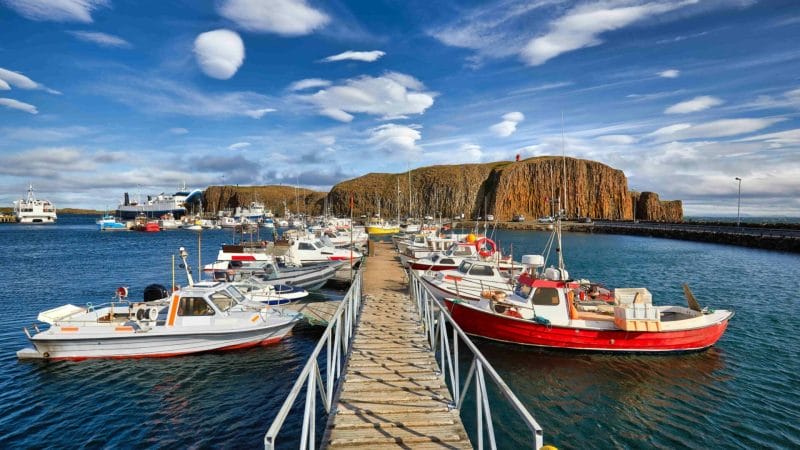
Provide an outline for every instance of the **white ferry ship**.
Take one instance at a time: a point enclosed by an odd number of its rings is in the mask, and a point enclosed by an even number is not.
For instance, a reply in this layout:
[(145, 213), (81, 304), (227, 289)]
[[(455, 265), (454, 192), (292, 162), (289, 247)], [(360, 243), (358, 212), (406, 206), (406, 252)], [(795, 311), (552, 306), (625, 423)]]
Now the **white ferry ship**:
[(56, 208), (49, 200), (39, 200), (35, 198), (33, 187), (29, 185), (27, 199), (21, 199), (13, 202), (14, 206), (13, 213), (15, 220), (20, 223), (31, 224), (42, 224), (55, 223), (57, 219)]
[(139, 215), (143, 214), (148, 217), (153, 218), (159, 218), (167, 214), (172, 214), (175, 220), (180, 220), (187, 212), (186, 203), (190, 203), (202, 195), (202, 191), (198, 190), (189, 191), (184, 188), (183, 189), (171, 195), (163, 193), (156, 196), (147, 196), (147, 201), (134, 200), (130, 198), (128, 192), (124, 193), (124, 198), (122, 203), (118, 205), (115, 215), (123, 220), (133, 220)]

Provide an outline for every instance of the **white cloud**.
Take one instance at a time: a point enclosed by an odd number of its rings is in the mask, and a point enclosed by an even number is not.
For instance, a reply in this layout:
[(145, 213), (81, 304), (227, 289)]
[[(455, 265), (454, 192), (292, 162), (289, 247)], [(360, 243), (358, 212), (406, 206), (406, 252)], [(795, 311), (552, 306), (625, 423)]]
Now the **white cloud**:
[(669, 69), (658, 73), (657, 75), (663, 78), (675, 78), (679, 77), (680, 73), (680, 71), (676, 69)]
[(768, 127), (783, 120), (783, 118), (742, 118), (738, 119), (725, 119), (702, 123), (696, 125), (687, 123), (677, 124), (661, 128), (650, 134), (659, 141), (671, 140), (699, 139), (725, 137), (734, 136), (754, 132)]
[(184, 135), (189, 133), (189, 130), (185, 128), (179, 127), (169, 129), (169, 133), (176, 135)]
[(31, 114), (38, 114), (37, 108), (33, 105), (8, 98), (0, 98), (0, 106), (4, 106), (11, 109), (14, 109), (30, 113)]
[(346, 80), (343, 84), (335, 85), (317, 92), (311, 95), (300, 97), (317, 106), (321, 114), (343, 122), (350, 122), (353, 118), (353, 113), (362, 113), (380, 116), (384, 119), (401, 118), (411, 114), (421, 114), (434, 103), (435, 93), (424, 91), (425, 87), (422, 83), (409, 75), (394, 72), (390, 72), (378, 77), (362, 76), (357, 78)]
[(330, 86), (331, 82), (327, 80), (316, 78), (311, 78), (307, 79), (304, 79), (293, 82), (288, 88), (291, 91), (297, 91), (314, 88), (325, 87)]
[(773, 147), (777, 147), (787, 145), (800, 145), (800, 128), (796, 128), (779, 132), (757, 135), (741, 139), (741, 141), (763, 141), (773, 145)]
[(233, 77), (243, 62), (245, 57), (244, 45), (239, 35), (231, 30), (219, 29), (199, 34), (194, 43), (194, 51), (198, 65), (206, 75), (219, 79), (228, 79)]
[(599, 136), (595, 139), (601, 142), (610, 144), (615, 145), (629, 145), (637, 142), (638, 141), (635, 137), (628, 135), (616, 134), (618, 135), (607, 135)]
[(259, 108), (261, 109), (256, 109), (248, 110), (244, 111), (244, 115), (255, 119), (259, 119), (265, 115), (267, 113), (276, 111), (276, 109), (272, 108)]
[(104, 47), (127, 48), (131, 48), (132, 46), (129, 42), (122, 38), (109, 34), (100, 32), (80, 31), (70, 31), (68, 32), (80, 40), (96, 44)]
[(385, 52), (377, 50), (372, 51), (346, 51), (342, 53), (326, 57), (321, 60), (324, 62), (331, 62), (347, 60), (369, 62), (373, 62), (385, 55)]
[(723, 104), (725, 102), (718, 98), (711, 96), (699, 96), (689, 100), (678, 103), (669, 107), (664, 110), (664, 114), (683, 114), (701, 111)]
[(60, 92), (49, 88), (42, 84), (36, 82), (24, 75), (23, 74), (2, 68), (0, 68), (0, 81), (2, 81), (2, 86), (0, 89), (5, 90), (9, 90), (11, 86), (22, 89), (33, 90), (43, 90), (49, 93), (58, 95), (62, 94)]
[(329, 147), (335, 145), (336, 141), (336, 137), (334, 136), (327, 135), (325, 136), (320, 136), (316, 138), (317, 142)]
[(273, 33), (285, 36), (297, 36), (309, 34), (327, 24), (331, 20), (326, 14), (307, 5), (306, 0), (223, 0), (218, 7), (219, 14), (235, 23), (242, 29), (253, 32)]
[(11, 88), (10, 86), (5, 80), (1, 79), (0, 80), (0, 90), (10, 90)]
[(504, 115), (502, 121), (489, 127), (490, 130), (496, 135), (500, 137), (507, 137), (515, 132), (518, 124), (519, 123), (524, 120), (524, 115), (520, 112), (511, 112)]
[(99, 7), (111, 4), (106, 0), (0, 0), (19, 14), (28, 19), (38, 21), (75, 22), (92, 23), (91, 13)]
[(69, 127), (51, 127), (47, 128), (43, 127), (8, 127), (0, 128), (0, 133), (5, 139), (21, 141), (51, 142), (61, 142), (92, 134), (92, 130), (86, 127), (78, 126), (71, 126)]
[(252, 145), (248, 142), (238, 142), (233, 144), (232, 144), (227, 148), (230, 150), (238, 150), (246, 148)]
[(460, 161), (465, 162), (480, 162), (483, 155), (483, 152), (480, 146), (476, 144), (463, 144), (460, 148), (458, 155)]
[(519, 54), (528, 65), (540, 65), (566, 52), (602, 44), (601, 34), (605, 32), (615, 30), (649, 17), (667, 12), (695, 2), (691, 1), (655, 3), (629, 6), (618, 6), (614, 3), (604, 2), (596, 4), (591, 3), (578, 6), (572, 9), (565, 15), (550, 23), (550, 28), (547, 33), (529, 41)]
[(369, 132), (369, 137), (367, 142), (387, 152), (401, 156), (415, 154), (419, 153), (421, 149), (415, 143), (421, 139), (420, 126), (416, 125), (407, 126), (390, 123), (373, 128)]

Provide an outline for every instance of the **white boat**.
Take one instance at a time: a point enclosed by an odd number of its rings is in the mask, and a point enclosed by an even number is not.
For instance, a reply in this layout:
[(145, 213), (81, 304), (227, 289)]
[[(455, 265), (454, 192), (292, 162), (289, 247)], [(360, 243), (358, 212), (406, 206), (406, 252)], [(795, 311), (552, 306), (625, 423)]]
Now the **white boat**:
[(162, 216), (161, 216), (158, 222), (161, 230), (174, 230), (180, 228), (182, 225), (182, 221), (175, 219), (171, 213), (168, 213)]
[(258, 222), (266, 217), (266, 209), (264, 204), (260, 202), (254, 201), (245, 207), (236, 207), (233, 217), (236, 219), (240, 220), (243, 218), (253, 222)]
[(272, 285), (253, 277), (240, 281), (236, 281), (232, 283), (236, 288), (252, 301), (271, 306), (286, 304), (306, 297), (310, 294), (306, 290), (298, 287), (282, 284)]
[(13, 216), (17, 222), (27, 224), (51, 224), (57, 221), (56, 207), (50, 201), (46, 200), (40, 200), (36, 199), (32, 185), (29, 185), (26, 199), (21, 199), (13, 202)]
[(300, 314), (249, 303), (243, 294), (230, 284), (217, 282), (201, 282), (175, 292), (165, 298), (134, 301), (127, 300), (127, 288), (120, 288), (115, 301), (105, 305), (93, 306), (89, 304), (83, 307), (69, 304), (39, 313), (38, 320), (50, 325), (44, 330), (35, 325), (33, 334), (25, 327), (25, 331), (34, 347), (17, 351), (19, 359), (80, 360), (94, 358), (130, 358), (175, 356), (208, 351), (238, 349), (275, 343), (285, 336), (301, 318)]
[(456, 270), (448, 270), (428, 273), (421, 276), (422, 280), (435, 296), (440, 299), (449, 298), (458, 298), (468, 300), (480, 300), (482, 295), (489, 291), (493, 293), (502, 292), (508, 295), (512, 294), (516, 281), (508, 272), (500, 271), (495, 262), (486, 262), (474, 260), (464, 260)]
[(349, 262), (352, 266), (361, 259), (362, 255), (359, 251), (348, 249), (343, 249), (332, 246), (327, 246), (319, 240), (304, 238), (303, 237), (291, 240), (289, 247), (284, 256), (287, 262), (295, 265), (304, 266), (334, 261), (338, 261)]

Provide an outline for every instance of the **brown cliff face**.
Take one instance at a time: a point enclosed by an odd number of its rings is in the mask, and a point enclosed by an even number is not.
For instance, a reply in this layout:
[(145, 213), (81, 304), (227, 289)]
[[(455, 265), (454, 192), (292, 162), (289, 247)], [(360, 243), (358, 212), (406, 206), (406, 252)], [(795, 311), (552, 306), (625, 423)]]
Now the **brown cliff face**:
[(680, 200), (668, 201), (661, 201), (657, 193), (649, 192), (630, 192), (630, 204), (636, 214), (636, 218), (640, 220), (664, 222), (679, 222), (683, 221), (682, 203)]
[[(409, 199), (409, 172), (397, 174), (373, 173), (337, 184), (327, 196), (332, 210), (336, 214), (349, 214), (349, 200), (352, 193), (355, 216), (376, 214), (379, 200), (383, 217), (396, 217), (398, 208), (401, 216), (441, 215), (449, 218), (461, 214), (471, 217), (493, 214), (497, 220), (508, 221), (519, 213), (530, 219), (552, 214), (556, 207), (550, 200), (563, 196), (563, 174), (566, 173), (566, 200), (562, 205), (570, 217), (586, 216), (597, 219), (632, 220), (635, 212), (640, 220), (676, 221), (683, 220), (681, 201), (662, 202), (655, 193), (634, 193), (628, 191), (627, 180), (622, 171), (594, 161), (556, 157), (537, 157), (521, 161), (425, 167), (411, 171), (411, 195)], [(398, 204), (398, 184), (400, 192)]]
[(285, 201), (287, 207), (295, 213), (299, 205), (300, 212), (313, 215), (321, 214), (326, 193), (313, 191), (302, 188), (295, 189), (291, 186), (209, 186), (204, 192), (204, 210), (215, 213), (220, 210), (227, 209), (233, 209), (240, 206), (247, 206), (253, 201), (261, 201), (278, 216), (283, 215)]

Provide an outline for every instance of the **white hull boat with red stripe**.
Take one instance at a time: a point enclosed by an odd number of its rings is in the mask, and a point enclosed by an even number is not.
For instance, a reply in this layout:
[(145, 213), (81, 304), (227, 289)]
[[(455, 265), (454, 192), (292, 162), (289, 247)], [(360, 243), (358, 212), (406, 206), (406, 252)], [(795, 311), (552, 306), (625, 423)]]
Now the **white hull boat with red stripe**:
[(305, 266), (335, 261), (348, 262), (353, 266), (361, 259), (362, 255), (359, 251), (348, 249), (337, 248), (332, 246), (327, 246), (319, 240), (315, 240), (303, 238), (298, 238), (291, 241), (289, 248), (284, 256), (287, 262), (299, 266)]
[(25, 331), (34, 347), (17, 351), (19, 359), (81, 360), (95, 358), (132, 358), (177, 356), (200, 352), (246, 348), (275, 343), (285, 336), (301, 318), (300, 314), (267, 307), (250, 301), (232, 285), (225, 283), (201, 282), (175, 292), (165, 298), (149, 301), (128, 301), (127, 289), (121, 288), (115, 301), (106, 305), (94, 307), (90, 304), (84, 307), (68, 304), (39, 314), (38, 319), (50, 326), (44, 330), (35, 325), (33, 334), (27, 327)]

